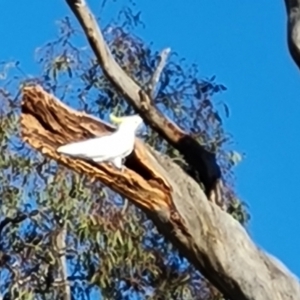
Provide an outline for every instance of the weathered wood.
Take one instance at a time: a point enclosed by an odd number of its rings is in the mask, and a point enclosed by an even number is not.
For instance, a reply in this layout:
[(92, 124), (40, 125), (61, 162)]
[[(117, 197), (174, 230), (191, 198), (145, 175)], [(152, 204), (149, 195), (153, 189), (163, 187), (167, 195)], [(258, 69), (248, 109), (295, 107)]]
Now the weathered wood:
[(279, 263), (260, 250), (251, 240), (242, 226), (228, 214), (209, 201), (197, 183), (184, 172), (168, 157), (158, 153), (138, 140), (136, 141), (135, 150), (126, 163), (126, 168), (124, 173), (119, 172), (105, 164), (97, 164), (60, 155), (56, 151), (57, 147), (64, 143), (80, 140), (101, 134), (113, 129), (108, 125), (97, 119), (82, 112), (78, 112), (68, 107), (38, 86), (24, 88), (23, 95), (21, 121), (21, 131), (23, 140), (42, 153), (77, 172), (85, 174), (99, 180), (117, 192), (126, 197), (134, 204), (142, 209), (169, 241), (173, 243), (185, 257), (226, 296), (233, 300), (277, 300), (285, 299), (296, 300), (300, 299), (300, 288), (298, 280), (294, 277)]
[(180, 128), (172, 120), (168, 118), (161, 112), (152, 103), (151, 93), (147, 93), (132, 79), (124, 71), (115, 60), (104, 40), (103, 36), (94, 16), (88, 7), (85, 1), (77, 0), (65, 0), (68, 4), (80, 23), (85, 33), (89, 43), (96, 56), (103, 71), (113, 85), (139, 113), (143, 118), (145, 122), (149, 125), (164, 138), (175, 148), (179, 150), (189, 164), (196, 172), (204, 186), (208, 198), (213, 191), (213, 195), (219, 194), (214, 191), (221, 177), (221, 173), (220, 168), (217, 162), (215, 154), (208, 151), (187, 133)]
[[(46, 92), (39, 86), (25, 87), (23, 93), (22, 118), (21, 117), (22, 133), (25, 141), (38, 150), (74, 170), (82, 172), (102, 181), (124, 196), (129, 198), (134, 197), (143, 205), (149, 209), (161, 208), (165, 205), (170, 205), (170, 187), (166, 180), (156, 171), (155, 166), (148, 163), (147, 153), (141, 141), (137, 140), (135, 150), (129, 163), (132, 169), (127, 168), (125, 173), (120, 172), (106, 164), (88, 163), (82, 160), (73, 158), (66, 156), (61, 156), (55, 150), (63, 144), (94, 137), (113, 130), (113, 127), (90, 116), (84, 113), (80, 113), (67, 107), (61, 102)], [(136, 176), (135, 167), (145, 177)]]

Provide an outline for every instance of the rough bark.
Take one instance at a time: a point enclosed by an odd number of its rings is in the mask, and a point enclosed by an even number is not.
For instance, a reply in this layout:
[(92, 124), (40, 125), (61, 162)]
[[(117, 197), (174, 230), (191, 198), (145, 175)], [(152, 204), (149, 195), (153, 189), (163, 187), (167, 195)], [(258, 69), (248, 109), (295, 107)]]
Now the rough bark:
[[(165, 116), (154, 106), (152, 97), (155, 86), (151, 86), (153, 82), (150, 82), (150, 86), (145, 89), (141, 87), (125, 73), (121, 67), (117, 64), (104, 40), (103, 36), (94, 16), (84, 1), (78, 0), (65, 0), (68, 4), (80, 23), (86, 35), (87, 39), (105, 74), (114, 86), (139, 113), (143, 118), (145, 122), (149, 125), (171, 144), (174, 147), (179, 150), (189, 164), (193, 168), (203, 184), (205, 188), (206, 195), (214, 202), (218, 202), (217, 196), (219, 195), (221, 176), (220, 168), (217, 163), (215, 154), (208, 151), (187, 133), (181, 129), (171, 120)], [(163, 63), (170, 49), (165, 49), (161, 56)], [(155, 77), (160, 75), (162, 64), (159, 64), (157, 72), (153, 72)]]
[(73, 110), (48, 93), (38, 86), (28, 86), (23, 89), (21, 124), (22, 139), (34, 148), (58, 162), (79, 173), (83, 173), (103, 182), (117, 192), (126, 197), (134, 204), (142, 209), (169, 241), (171, 241), (190, 262), (227, 297), (234, 300), (251, 300), (300, 299), (300, 288), (298, 280), (276, 260), (270, 257), (259, 249), (251, 240), (242, 226), (228, 214), (223, 211), (216, 205), (209, 201), (197, 183), (169, 158), (155, 151), (141, 141), (137, 139), (134, 152), (126, 162), (125, 173), (117, 171), (106, 164), (98, 164), (61, 155), (56, 152), (57, 147), (66, 143), (96, 136), (112, 130), (111, 126), (87, 114)]
[[(207, 197), (196, 182), (184, 172), (169, 158), (156, 152), (137, 138), (134, 153), (127, 159), (125, 172), (121, 173), (105, 164), (98, 164), (60, 155), (56, 151), (57, 147), (66, 143), (100, 135), (113, 129), (111, 126), (87, 114), (75, 111), (65, 105), (38, 86), (24, 87), (23, 94), (21, 125), (23, 139), (34, 148), (77, 172), (86, 174), (100, 181), (127, 198), (134, 204), (142, 209), (169, 241), (173, 243), (185, 257), (227, 297), (234, 300), (253, 299), (257, 300), (292, 299), (300, 299), (300, 288), (298, 280), (279, 262), (262, 251), (253, 243), (242, 226), (213, 203), (207, 201)], [(152, 100), (153, 90), (147, 91), (138, 86), (117, 64), (106, 45), (95, 19), (83, 0), (66, 0), (82, 26), (90, 44), (104, 72), (113, 85), (140, 114), (147, 123), (184, 155), (188, 163), (194, 166), (206, 188), (206, 192), (212, 190), (221, 175), (214, 155), (208, 152), (187, 134), (155, 108)]]
[(291, 55), (294, 61), (300, 70), (300, 0), (285, 0), (285, 3), (287, 15), (287, 35), (288, 47)]

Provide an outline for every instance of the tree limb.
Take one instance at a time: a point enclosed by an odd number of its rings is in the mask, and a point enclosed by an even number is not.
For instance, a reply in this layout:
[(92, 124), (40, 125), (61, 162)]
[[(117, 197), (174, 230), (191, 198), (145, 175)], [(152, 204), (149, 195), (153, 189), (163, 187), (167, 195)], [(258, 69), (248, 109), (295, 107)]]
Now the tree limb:
[(170, 48), (165, 48), (167, 49), (162, 50), (159, 56), (159, 60), (158, 65), (156, 69), (151, 78), (147, 87), (149, 90), (149, 97), (154, 98), (155, 96), (155, 90), (159, 81), (161, 74), (166, 63), (168, 57), (171, 50)]
[(68, 280), (68, 270), (67, 266), (66, 249), (66, 243), (67, 229), (65, 224), (63, 224), (63, 226), (56, 231), (58, 232), (55, 232), (55, 236), (53, 240), (53, 244), (55, 247), (56, 251), (56, 255), (58, 266), (59, 264), (60, 281), (62, 281), (63, 295), (63, 300), (71, 300), (72, 298), (71, 293), (71, 289), (70, 284)]
[(294, 61), (300, 70), (300, 0), (285, 0), (285, 3), (287, 15), (287, 37), (288, 47), (291, 55)]
[(233, 300), (276, 300), (283, 299), (296, 300), (300, 299), (300, 288), (298, 280), (294, 277), (276, 261), (260, 250), (251, 240), (242, 226), (228, 214), (209, 201), (197, 183), (191, 178), (167, 156), (160, 154), (136, 139), (135, 150), (125, 163), (125, 172), (119, 172), (105, 164), (98, 164), (91, 162), (60, 155), (56, 152), (57, 147), (63, 144), (96, 136), (113, 129), (111, 126), (91, 116), (71, 109), (38, 86), (28, 87), (23, 88), (23, 95), (21, 121), (21, 132), (23, 140), (45, 155), (79, 173), (83, 173), (100, 181), (127, 198), (135, 205), (141, 208), (154, 223), (165, 237), (174, 244), (185, 257), (209, 280), (227, 297)]
[(104, 73), (114, 86), (137, 111), (143, 118), (147, 124), (151, 127), (181, 153), (192, 168), (197, 171), (199, 177), (205, 188), (205, 191), (209, 198), (211, 193), (216, 187), (217, 182), (221, 177), (221, 173), (220, 168), (217, 163), (215, 154), (208, 151), (187, 133), (181, 129), (171, 120), (162, 114), (157, 108), (152, 105), (151, 95), (145, 92), (135, 81), (130, 78), (118, 64), (113, 57), (110, 50), (106, 44), (103, 36), (94, 16), (88, 7), (85, 1), (81, 0), (65, 0), (77, 18), (83, 29), (90, 45), (95, 54)]
[(0, 237), (2, 232), (2, 231), (6, 225), (10, 224), (10, 223), (14, 224), (14, 225), (22, 222), (28, 218), (33, 217), (39, 214), (39, 212), (38, 210), (34, 210), (29, 213), (26, 213), (18, 212), (16, 216), (14, 217), (7, 217), (3, 219), (0, 223)]

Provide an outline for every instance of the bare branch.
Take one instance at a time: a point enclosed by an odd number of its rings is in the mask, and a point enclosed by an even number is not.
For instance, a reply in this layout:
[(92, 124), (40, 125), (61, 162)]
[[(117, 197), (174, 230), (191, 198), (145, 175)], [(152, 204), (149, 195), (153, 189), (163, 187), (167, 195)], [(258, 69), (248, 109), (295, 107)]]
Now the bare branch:
[(6, 225), (11, 224), (9, 223), (16, 224), (20, 223), (22, 222), (28, 218), (33, 217), (39, 214), (39, 211), (35, 210), (34, 210), (27, 214), (20, 212), (14, 217), (13, 218), (9, 217), (4, 218), (0, 223), (0, 236), (2, 232), (2, 231)]
[[(167, 180), (160, 173), (160, 165), (154, 166), (148, 161), (151, 160), (146, 149), (141, 141), (137, 139), (133, 156), (135, 159), (125, 163), (131, 168), (125, 168), (125, 172), (120, 172), (106, 164), (89, 163), (81, 160), (59, 155), (55, 150), (61, 145), (80, 140), (95, 137), (107, 132), (111, 132), (114, 128), (110, 125), (104, 122), (99, 123), (99, 120), (89, 115), (72, 110), (51, 95), (47, 93), (39, 86), (24, 87), (22, 123), (24, 140), (44, 154), (55, 159), (59, 158), (59, 162), (69, 167), (72, 165), (93, 177), (101, 181), (125, 197), (131, 198), (135, 197), (140, 204), (145, 209), (162, 209), (163, 206), (169, 207), (171, 203), (170, 197), (171, 187)], [(135, 176), (135, 168), (145, 177)], [(49, 129), (43, 127), (44, 122), (51, 124)], [(52, 115), (58, 115), (54, 121)]]
[(171, 50), (170, 48), (163, 49), (159, 56), (159, 62), (157, 67), (151, 78), (147, 87), (149, 94), (150, 98), (154, 99), (155, 97), (155, 92), (158, 82), (159, 82), (162, 71), (166, 63), (168, 57)]
[(39, 87), (26, 87), (23, 91), (21, 122), (21, 131), (23, 140), (45, 155), (79, 173), (83, 173), (104, 183), (115, 191), (128, 198), (132, 203), (141, 208), (154, 223), (165, 237), (174, 244), (181, 253), (211, 282), (227, 297), (233, 300), (276, 300), (283, 299), (296, 300), (300, 299), (300, 286), (298, 280), (286, 268), (263, 252), (252, 242), (244, 228), (228, 214), (224, 212), (217, 206), (209, 202), (197, 183), (184, 172), (168, 157), (158, 153), (137, 139), (134, 152), (127, 160), (125, 164), (125, 172), (121, 173), (105, 164), (97, 164), (60, 155), (55, 151), (59, 145), (78, 140), (89, 138), (112, 129), (109, 125), (89, 115), (75, 111), (68, 107)]
[(291, 55), (295, 63), (298, 67), (300, 70), (300, 0), (285, 0), (286, 9), (287, 13), (287, 35), (288, 47)]
[(71, 290), (68, 279), (67, 259), (66, 258), (66, 236), (67, 230), (65, 224), (64, 224), (62, 228), (61, 227), (55, 235), (55, 239), (54, 243), (57, 249), (57, 253), (59, 266), (60, 270), (60, 279), (63, 283), (62, 287), (64, 288), (63, 299), (66, 300), (70, 300), (72, 299), (71, 294)]
[(105, 74), (114, 86), (139, 113), (147, 123), (173, 146), (181, 152), (186, 160), (192, 168), (197, 171), (199, 177), (205, 188), (206, 195), (210, 196), (211, 192), (216, 186), (217, 180), (221, 178), (221, 173), (220, 168), (217, 163), (215, 154), (209, 152), (187, 133), (181, 129), (171, 120), (162, 114), (157, 108), (152, 105), (153, 102), (150, 95), (143, 90), (138, 84), (127, 75), (121, 67), (117, 64), (104, 40), (103, 36), (99, 28), (95, 18), (85, 2), (78, 0), (65, 0), (68, 4), (80, 23), (87, 37), (88, 41), (98, 60)]

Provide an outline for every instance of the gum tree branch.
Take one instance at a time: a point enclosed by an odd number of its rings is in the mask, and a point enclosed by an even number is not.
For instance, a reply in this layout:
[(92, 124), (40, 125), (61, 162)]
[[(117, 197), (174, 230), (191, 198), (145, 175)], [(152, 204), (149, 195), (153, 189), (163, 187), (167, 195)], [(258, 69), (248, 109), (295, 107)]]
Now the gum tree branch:
[(27, 86), (23, 90), (21, 121), (21, 129), (22, 139), (35, 149), (78, 173), (83, 173), (103, 183), (119, 194), (127, 198), (135, 205), (141, 208), (154, 223), (162, 234), (211, 282), (227, 297), (233, 300), (268, 300), (283, 299), (296, 300), (300, 299), (300, 288), (298, 280), (279, 262), (262, 251), (252, 242), (244, 228), (235, 220), (213, 203), (209, 202), (199, 185), (168, 157), (158, 153), (137, 138), (134, 151), (125, 162), (125, 172), (120, 172), (106, 164), (98, 164), (61, 155), (55, 151), (62, 144), (94, 137), (113, 130), (111, 126), (94, 117), (84, 113), (73, 110), (38, 86)]
[(59, 265), (60, 277), (60, 279), (63, 283), (63, 300), (72, 300), (70, 284), (68, 280), (67, 258), (66, 257), (66, 242), (67, 230), (65, 224), (62, 226), (63, 227), (58, 229), (54, 239), (53, 243), (55, 246), (57, 254), (57, 261)]
[(166, 64), (166, 62), (171, 50), (170, 48), (165, 48), (167, 49), (162, 50), (159, 56), (159, 60), (158, 65), (156, 69), (151, 78), (147, 87), (149, 90), (149, 94), (152, 99), (156, 96), (155, 95), (156, 88), (159, 82), (161, 74)]
[[(131, 79), (117, 63), (112, 55), (110, 50), (105, 42), (103, 35), (98, 25), (94, 16), (84, 0), (65, 0), (78, 20), (84, 31), (88, 41), (104, 73), (118, 91), (125, 97), (126, 101), (134, 107), (143, 118), (145, 122), (149, 125), (175, 148), (181, 153), (190, 166), (197, 171), (199, 177), (205, 188), (206, 195), (215, 202), (219, 202), (218, 200), (212, 199), (214, 195), (220, 194), (214, 190), (218, 188), (218, 186), (221, 176), (220, 168), (217, 163), (215, 154), (208, 151), (187, 133), (181, 129), (171, 120), (165, 116), (153, 105), (151, 94), (144, 91), (135, 81)], [(167, 52), (162, 54), (166, 56)]]
[(11, 224), (15, 224), (14, 225), (22, 222), (28, 218), (33, 217), (39, 214), (39, 212), (38, 210), (34, 210), (27, 214), (20, 212), (14, 217), (7, 217), (3, 219), (0, 223), (0, 237), (2, 232), (2, 231), (4, 228), (6, 226), (11, 223)]
[(285, 0), (285, 3), (287, 15), (287, 39), (289, 51), (291, 56), (295, 63), (298, 67), (300, 70), (300, 0)]

